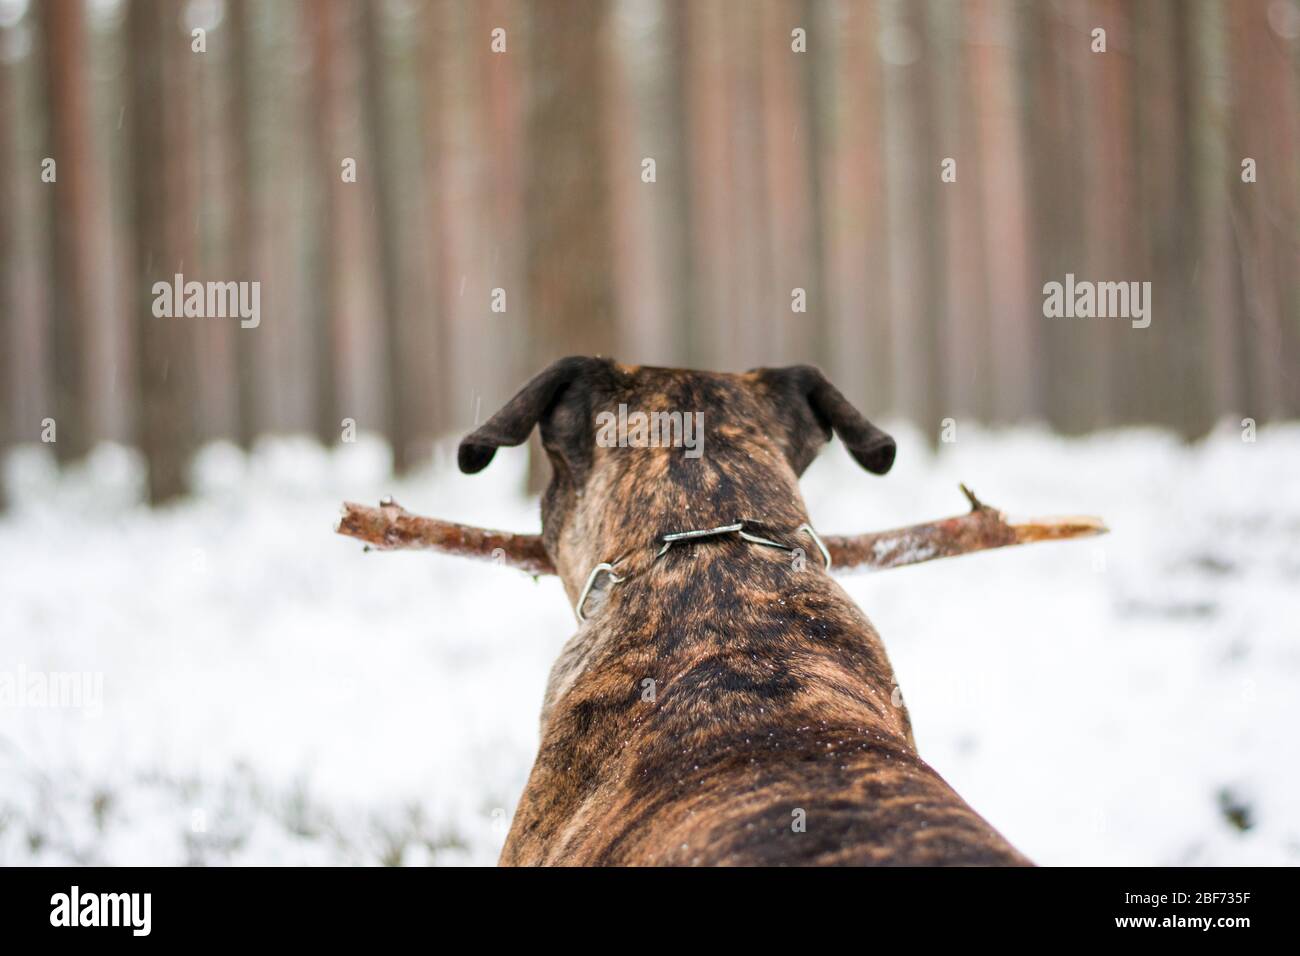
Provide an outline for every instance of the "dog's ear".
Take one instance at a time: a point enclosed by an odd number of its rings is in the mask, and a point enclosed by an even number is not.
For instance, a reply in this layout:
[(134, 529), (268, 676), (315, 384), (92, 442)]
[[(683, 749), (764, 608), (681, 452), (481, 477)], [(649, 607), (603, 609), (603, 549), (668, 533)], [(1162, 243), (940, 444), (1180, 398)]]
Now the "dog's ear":
[(809, 431), (814, 428), (820, 432), (821, 441), (829, 440), (832, 429), (860, 465), (875, 474), (882, 475), (889, 471), (895, 459), (896, 443), (892, 437), (866, 420), (834, 385), (814, 366), (803, 365), (783, 368), (757, 370), (758, 378), (768, 386), (789, 431), (787, 452), (797, 472), (801, 473), (811, 461), (821, 443), (810, 441)]
[(490, 463), (497, 448), (518, 446), (527, 440), (533, 428), (539, 424), (557, 404), (571, 385), (606, 364), (604, 360), (579, 356), (571, 356), (554, 362), (531, 380), (504, 406), (483, 425), (462, 440), (458, 450), (458, 463), (461, 471), (468, 474), (478, 473)]

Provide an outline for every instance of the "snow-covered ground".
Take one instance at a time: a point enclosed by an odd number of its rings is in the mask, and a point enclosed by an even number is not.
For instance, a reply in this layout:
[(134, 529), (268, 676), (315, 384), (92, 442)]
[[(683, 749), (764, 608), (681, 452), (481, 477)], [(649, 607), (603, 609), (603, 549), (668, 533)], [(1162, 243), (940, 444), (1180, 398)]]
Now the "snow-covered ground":
[[(154, 513), (137, 505), (138, 465), (124, 449), (101, 448), (84, 467), (59, 477), (42, 449), (20, 449), (6, 463), (13, 509), (0, 519), (0, 863), (492, 864), (533, 758), (544, 677), (574, 621), (558, 583), (479, 563), (417, 553), (373, 554), (331, 532), (340, 499), (372, 501), (389, 492), (414, 511), (518, 531), (537, 527), (536, 503), (522, 497), (523, 451), (503, 452), (483, 475), (456, 474), (448, 451), (426, 474), (395, 484), (382, 445), (366, 441), (329, 453), (306, 441), (277, 440), (248, 458), (225, 446), (209, 447), (196, 465), (201, 491), (192, 501)], [(1300, 426), (1263, 429), (1251, 444), (1229, 427), (1191, 448), (1158, 431), (1130, 431), (1071, 441), (1037, 431), (963, 431), (936, 455), (911, 431), (901, 428), (898, 464), (885, 479), (862, 473), (834, 443), (803, 481), (814, 524), (825, 533), (885, 528), (964, 511), (959, 480), (1014, 514), (1100, 513), (1114, 530), (1106, 539), (1016, 548), (843, 580), (883, 635), (908, 700), (922, 754), (1023, 851), (1042, 864), (1300, 864)], [(81, 706), (43, 707), (33, 687), (67, 672), (83, 673)]]

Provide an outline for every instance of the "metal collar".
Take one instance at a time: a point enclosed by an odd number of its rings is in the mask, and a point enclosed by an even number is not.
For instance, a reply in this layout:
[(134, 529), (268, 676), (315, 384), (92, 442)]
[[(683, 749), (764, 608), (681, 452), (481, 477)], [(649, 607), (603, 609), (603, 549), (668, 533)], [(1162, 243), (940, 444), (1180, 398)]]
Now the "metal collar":
[[(677, 542), (708, 538), (736, 532), (745, 541), (793, 552), (795, 548), (748, 532), (744, 529), (746, 523), (742, 522), (706, 529), (701, 529), (665, 534), (659, 539), (663, 544), (654, 557), (652, 563), (660, 558)], [(576, 606), (576, 613), (580, 623), (587, 620), (584, 610), (585, 603), (600, 573), (608, 573), (612, 585), (627, 579), (614, 574), (614, 567), (625, 559), (620, 558), (613, 562), (603, 562), (595, 566), (589, 574), (579, 596)], [(828, 572), (832, 565), (830, 553), (811, 524), (805, 523), (796, 528), (796, 533), (805, 532), (811, 537), (823, 557), (825, 568)]]

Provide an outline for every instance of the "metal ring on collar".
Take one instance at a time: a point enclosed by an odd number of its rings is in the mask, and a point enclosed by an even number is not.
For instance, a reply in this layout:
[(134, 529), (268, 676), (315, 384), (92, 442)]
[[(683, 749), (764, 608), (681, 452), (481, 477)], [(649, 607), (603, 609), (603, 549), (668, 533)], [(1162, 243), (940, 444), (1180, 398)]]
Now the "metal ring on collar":
[(580, 622), (585, 622), (584, 606), (598, 575), (602, 572), (609, 573), (612, 583), (619, 583), (625, 579), (613, 574), (613, 563), (600, 563), (593, 568), (588, 577), (579, 597), (576, 607), (576, 614)]
[(804, 523), (797, 530), (802, 531), (806, 531), (813, 540), (822, 554), (825, 565), (825, 570), (830, 571), (832, 564), (830, 553), (820, 537), (810, 523)]

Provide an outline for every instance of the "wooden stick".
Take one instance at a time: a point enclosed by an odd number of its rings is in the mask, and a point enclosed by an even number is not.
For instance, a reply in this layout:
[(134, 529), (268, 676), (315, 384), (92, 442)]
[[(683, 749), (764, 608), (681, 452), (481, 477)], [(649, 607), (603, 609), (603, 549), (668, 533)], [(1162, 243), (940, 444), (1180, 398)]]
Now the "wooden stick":
[(539, 535), (521, 534), (491, 530), (413, 515), (389, 498), (382, 500), (378, 509), (345, 501), (342, 515), (335, 529), (337, 533), (362, 540), (371, 548), (382, 550), (423, 549), (491, 561), (520, 569), (535, 575), (554, 574), (555, 569)]
[[(1100, 518), (1084, 516), (1043, 518), (1011, 523), (1002, 512), (979, 501), (965, 485), (960, 486), (972, 506), (968, 514), (887, 531), (848, 536), (823, 536), (835, 570), (883, 570), (972, 552), (1041, 541), (1074, 539), (1108, 533)], [(336, 532), (359, 539), (378, 550), (423, 549), (492, 561), (537, 575), (556, 573), (539, 535), (489, 530), (411, 514), (388, 498), (377, 508), (346, 502)]]
[(1002, 512), (981, 502), (964, 484), (960, 486), (972, 506), (968, 514), (893, 530), (849, 536), (828, 536), (823, 539), (832, 557), (832, 568), (843, 570), (857, 568), (881, 570), (979, 551), (1033, 542), (1087, 537), (1107, 533), (1108, 529), (1099, 518), (1083, 516), (1043, 518), (1011, 523)]

